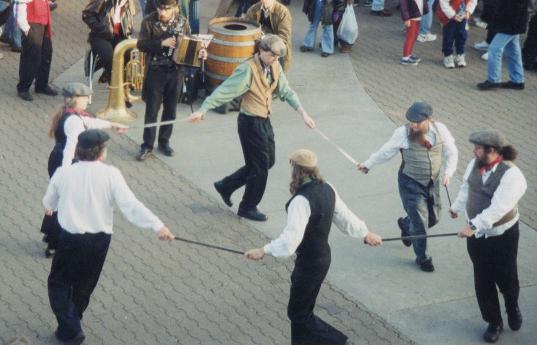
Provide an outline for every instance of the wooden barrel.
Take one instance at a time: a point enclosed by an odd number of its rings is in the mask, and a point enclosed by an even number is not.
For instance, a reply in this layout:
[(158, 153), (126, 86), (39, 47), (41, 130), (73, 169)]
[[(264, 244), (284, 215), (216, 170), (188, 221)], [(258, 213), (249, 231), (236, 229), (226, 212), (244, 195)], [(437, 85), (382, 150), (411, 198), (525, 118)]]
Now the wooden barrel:
[(255, 49), (255, 41), (262, 36), (261, 27), (256, 23), (250, 22), (240, 18), (227, 17), (213, 18), (209, 23), (209, 31), (214, 37), (208, 48), (207, 70), (206, 72), (208, 85), (212, 90), (216, 87), (228, 77), (232, 74), (234, 70), (239, 64), (253, 56)]

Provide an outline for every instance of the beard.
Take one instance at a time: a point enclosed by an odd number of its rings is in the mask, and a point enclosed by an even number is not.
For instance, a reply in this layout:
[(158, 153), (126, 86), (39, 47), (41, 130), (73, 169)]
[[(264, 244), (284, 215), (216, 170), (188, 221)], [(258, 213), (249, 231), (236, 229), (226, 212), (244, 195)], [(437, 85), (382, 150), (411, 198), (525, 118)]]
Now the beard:
[(415, 130), (414, 130), (411, 128), (409, 128), (408, 138), (409, 140), (414, 142), (421, 143), (423, 142), (425, 137), (425, 133), (420, 130), (421, 129)]
[(489, 163), (485, 157), (480, 158), (476, 157), (476, 163), (479, 168), (485, 167), (485, 166), (489, 164)]

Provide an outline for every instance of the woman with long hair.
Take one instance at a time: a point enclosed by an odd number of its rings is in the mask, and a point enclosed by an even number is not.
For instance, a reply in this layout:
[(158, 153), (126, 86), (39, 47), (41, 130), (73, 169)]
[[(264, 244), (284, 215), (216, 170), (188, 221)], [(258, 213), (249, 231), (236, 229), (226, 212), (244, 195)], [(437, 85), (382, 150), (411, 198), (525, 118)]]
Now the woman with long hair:
[[(98, 129), (114, 128), (119, 133), (124, 133), (128, 127), (124, 125), (96, 118), (86, 110), (92, 90), (82, 83), (70, 83), (63, 89), (64, 103), (58, 111), (51, 119), (51, 125), (48, 133), (51, 138), (55, 139), (55, 144), (49, 156), (48, 165), (49, 179), (53, 175), (57, 168), (72, 164), (75, 157), (75, 151), (78, 140), (78, 135), (87, 129), (93, 128)], [(51, 216), (45, 215), (42, 223), (41, 230), (44, 235), (43, 240), (48, 244), (45, 253), (46, 257), (50, 257), (54, 254), (57, 243), (57, 237), (60, 228), (57, 219), (57, 214), (56, 212)]]
[(381, 237), (369, 231), (365, 223), (356, 216), (339, 197), (336, 191), (322, 177), (317, 166), (317, 156), (311, 151), (303, 149), (294, 152), (290, 157), (292, 168), (292, 180), (289, 187), (292, 197), (286, 206), (288, 214), (287, 225), (280, 236), (263, 247), (250, 250), (244, 254), (248, 259), (261, 260), (266, 253), (278, 257), (288, 257), (296, 252), (295, 266), (291, 276), (291, 287), (288, 308), (288, 316), (291, 322), (291, 341), (292, 345), (305, 344), (345, 344), (347, 337), (341, 332), (318, 317), (313, 312), (318, 294), (331, 264), (331, 253), (328, 238), (332, 222), (343, 232), (350, 236), (362, 239), (364, 243), (374, 246), (380, 245), (382, 241)]

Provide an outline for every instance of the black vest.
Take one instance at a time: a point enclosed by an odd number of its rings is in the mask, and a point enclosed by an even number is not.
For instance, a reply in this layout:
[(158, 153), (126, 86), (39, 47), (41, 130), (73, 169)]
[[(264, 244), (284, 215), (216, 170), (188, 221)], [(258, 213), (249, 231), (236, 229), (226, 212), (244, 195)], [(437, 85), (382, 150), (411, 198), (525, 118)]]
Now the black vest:
[(78, 116), (77, 114), (70, 112), (65, 112), (65, 110), (58, 122), (58, 125), (55, 131), (54, 135), (55, 141), (55, 145), (54, 150), (58, 150), (63, 153), (63, 151), (66, 145), (67, 137), (64, 130), (64, 125), (66, 121), (70, 116), (74, 115)]
[(286, 210), (295, 196), (300, 195), (304, 197), (308, 200), (311, 210), (311, 214), (306, 227), (303, 239), (296, 251), (297, 255), (297, 260), (301, 258), (305, 258), (317, 260), (330, 260), (330, 247), (328, 243), (328, 238), (331, 227), (335, 205), (335, 192), (327, 183), (315, 181), (311, 181), (301, 186), (286, 205)]

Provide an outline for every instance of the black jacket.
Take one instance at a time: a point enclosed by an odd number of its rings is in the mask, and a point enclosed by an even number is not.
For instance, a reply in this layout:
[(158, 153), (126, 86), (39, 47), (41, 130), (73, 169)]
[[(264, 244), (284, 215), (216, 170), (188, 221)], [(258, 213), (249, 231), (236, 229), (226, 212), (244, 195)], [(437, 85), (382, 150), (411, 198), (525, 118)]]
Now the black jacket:
[[(109, 40), (113, 39), (113, 22), (112, 18), (114, 5), (118, 0), (91, 0), (82, 12), (82, 19), (87, 24), (90, 29), (89, 39), (98, 38)], [(135, 13), (135, 9), (132, 1), (127, 1), (121, 18), (121, 33), (122, 38), (127, 38), (132, 34), (133, 22), (133, 16)]]
[(523, 34), (527, 31), (528, 13), (528, 0), (498, 0), (494, 15), (492, 22), (492, 27), (495, 32), (511, 35)]
[[(329, 25), (333, 24), (332, 16), (334, 11), (344, 12), (346, 4), (346, 2), (342, 0), (323, 0), (323, 7), (321, 15), (321, 23), (324, 25)], [(315, 13), (315, 7), (318, 0), (304, 0), (302, 12), (306, 14), (310, 23), (313, 22), (313, 18)]]

